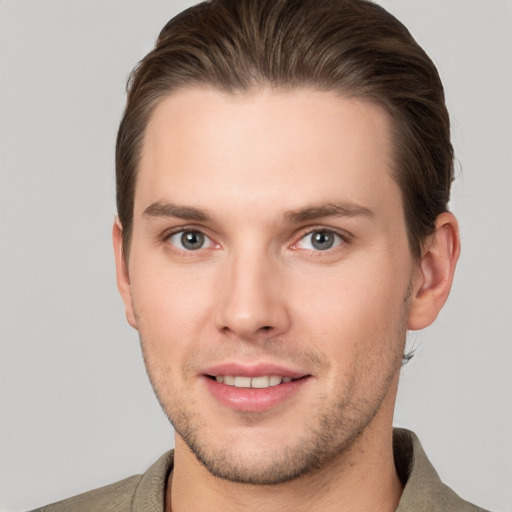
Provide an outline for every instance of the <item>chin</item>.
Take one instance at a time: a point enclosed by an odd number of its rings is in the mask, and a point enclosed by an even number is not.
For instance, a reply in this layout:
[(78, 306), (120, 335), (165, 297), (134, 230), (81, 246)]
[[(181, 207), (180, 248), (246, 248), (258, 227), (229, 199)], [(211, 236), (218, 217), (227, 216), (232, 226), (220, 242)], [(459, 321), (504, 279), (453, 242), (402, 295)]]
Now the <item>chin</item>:
[[(189, 422), (177, 421), (172, 422), (176, 431), (191, 452), (210, 474), (218, 478), (237, 483), (257, 485), (277, 485), (297, 479), (304, 475), (310, 474), (328, 466), (337, 458), (338, 462), (344, 459), (348, 461), (350, 449), (354, 441), (366, 427), (366, 422), (361, 423), (352, 418), (340, 421), (339, 417), (335, 419), (325, 411), (317, 420), (316, 428), (310, 424), (301, 427), (301, 432), (295, 431), (293, 437), (289, 431), (277, 437), (274, 428), (267, 437), (258, 425), (251, 433), (250, 426), (245, 427), (250, 432), (229, 435), (225, 434), (219, 436), (220, 429), (212, 429)], [(184, 414), (178, 414), (176, 419), (184, 420)]]

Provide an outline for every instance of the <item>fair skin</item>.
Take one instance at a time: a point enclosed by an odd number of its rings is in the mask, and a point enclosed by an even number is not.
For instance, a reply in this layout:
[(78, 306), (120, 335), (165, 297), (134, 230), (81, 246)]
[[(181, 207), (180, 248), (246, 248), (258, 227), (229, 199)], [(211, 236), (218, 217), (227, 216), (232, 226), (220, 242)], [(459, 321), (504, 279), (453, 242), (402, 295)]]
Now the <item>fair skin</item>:
[(442, 214), (437, 220), (435, 233), (426, 241), (420, 261), (413, 261), (408, 243), (400, 191), (392, 176), (392, 150), (388, 115), (371, 103), (311, 90), (276, 91), (258, 90), (233, 96), (208, 88), (188, 88), (174, 93), (157, 104), (147, 129), (136, 186), (133, 231), (127, 264), (123, 254), (121, 225), (115, 222), (114, 233), (118, 285), (125, 304), (128, 322), (139, 331), (149, 376), (161, 403), (176, 429), (174, 469), (169, 482), (166, 505), (175, 512), (196, 510), (391, 511), (397, 507), (402, 488), (394, 467), (392, 451), (392, 417), (407, 329), (422, 329), (434, 320), (448, 295), (459, 250), (457, 224), (451, 213)]

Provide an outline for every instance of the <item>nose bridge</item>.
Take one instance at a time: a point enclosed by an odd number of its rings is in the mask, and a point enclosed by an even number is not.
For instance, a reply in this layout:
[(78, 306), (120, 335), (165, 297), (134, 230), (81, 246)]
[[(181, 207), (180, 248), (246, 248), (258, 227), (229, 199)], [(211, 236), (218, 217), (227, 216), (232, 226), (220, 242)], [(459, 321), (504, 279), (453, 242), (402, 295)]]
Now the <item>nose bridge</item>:
[(220, 277), (218, 304), (218, 325), (221, 330), (245, 339), (264, 336), (275, 336), (287, 329), (289, 323), (288, 312), (279, 288), (279, 264), (276, 257), (263, 248), (259, 248), (253, 243), (247, 243), (244, 247), (240, 247), (236, 250), (232, 250), (225, 262), (224, 271)]

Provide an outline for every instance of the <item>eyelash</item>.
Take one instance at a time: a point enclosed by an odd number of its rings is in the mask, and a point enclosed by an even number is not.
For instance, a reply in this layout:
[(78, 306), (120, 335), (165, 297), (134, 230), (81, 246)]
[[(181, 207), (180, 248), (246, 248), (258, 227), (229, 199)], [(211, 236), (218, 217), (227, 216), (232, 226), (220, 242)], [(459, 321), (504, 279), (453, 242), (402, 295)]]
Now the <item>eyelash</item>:
[[(322, 253), (328, 254), (342, 246), (350, 242), (350, 236), (346, 233), (341, 233), (336, 230), (323, 227), (313, 227), (302, 233), (296, 239), (296, 241), (289, 246), (292, 250), (304, 250), (319, 257)], [(166, 232), (162, 236), (163, 241), (169, 244), (182, 253), (187, 253), (191, 255), (205, 249), (219, 247), (202, 229), (190, 226), (192, 227), (183, 227)], [(182, 236), (187, 233), (195, 233), (204, 237), (205, 241), (209, 242), (207, 246), (202, 246), (196, 249), (189, 249), (178, 247), (176, 243), (172, 243), (170, 240), (178, 235)], [(312, 248), (304, 248), (298, 247), (307, 237), (316, 233), (324, 235), (333, 235), (335, 238), (332, 247), (328, 247), (324, 249)], [(310, 241), (310, 246), (314, 243)]]
[(306, 237), (310, 236), (314, 234), (333, 235), (335, 238), (334, 245), (323, 250), (317, 248), (308, 249), (310, 248), (302, 249), (308, 251), (314, 254), (319, 256), (323, 253), (330, 253), (335, 250), (341, 246), (346, 244), (350, 242), (349, 235), (345, 233), (341, 233), (338, 231), (333, 229), (322, 227), (315, 227), (308, 229), (308, 231), (301, 233), (296, 242), (293, 243), (291, 247), (293, 249), (300, 249), (300, 247), (296, 247), (306, 239)]
[[(194, 253), (207, 248), (218, 246), (202, 229), (193, 227), (181, 227), (180, 229), (176, 229), (165, 233), (162, 236), (163, 241), (174, 247), (174, 248), (183, 253)], [(196, 250), (177, 247), (176, 244), (171, 243), (172, 238), (180, 234), (182, 238), (185, 233), (195, 234), (199, 234), (203, 236), (205, 240), (209, 242), (207, 247), (200, 247)]]

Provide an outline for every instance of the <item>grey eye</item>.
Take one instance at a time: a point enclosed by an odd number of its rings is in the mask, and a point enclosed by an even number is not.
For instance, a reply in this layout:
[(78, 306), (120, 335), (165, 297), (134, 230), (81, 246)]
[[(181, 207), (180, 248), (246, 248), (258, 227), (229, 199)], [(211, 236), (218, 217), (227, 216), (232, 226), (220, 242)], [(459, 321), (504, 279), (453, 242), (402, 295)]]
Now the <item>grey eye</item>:
[(301, 241), (301, 248), (311, 250), (324, 251), (332, 248), (339, 245), (343, 242), (341, 236), (331, 231), (323, 230), (318, 230), (307, 234)]
[(195, 250), (199, 249), (203, 246), (204, 242), (204, 234), (197, 232), (184, 232), (181, 236), (181, 242), (184, 247), (189, 250)]
[(311, 242), (314, 247), (319, 250), (324, 250), (328, 249), (332, 247), (334, 243), (334, 234), (327, 232), (314, 232), (312, 235)]
[(205, 236), (202, 232), (198, 231), (181, 231), (176, 233), (169, 237), (169, 242), (173, 245), (179, 249), (189, 251), (193, 251), (198, 250), (211, 245), (210, 239)]

